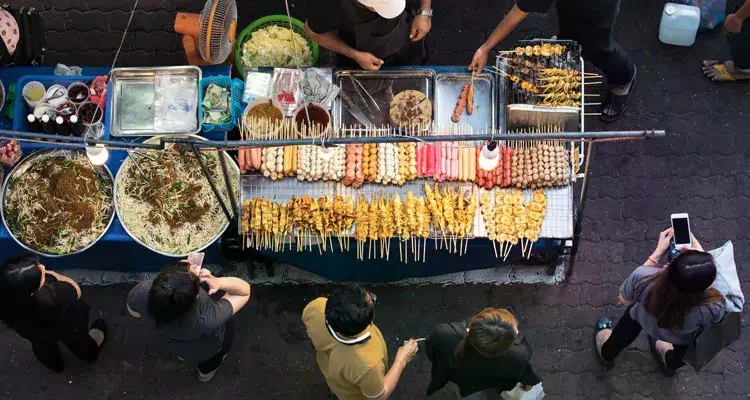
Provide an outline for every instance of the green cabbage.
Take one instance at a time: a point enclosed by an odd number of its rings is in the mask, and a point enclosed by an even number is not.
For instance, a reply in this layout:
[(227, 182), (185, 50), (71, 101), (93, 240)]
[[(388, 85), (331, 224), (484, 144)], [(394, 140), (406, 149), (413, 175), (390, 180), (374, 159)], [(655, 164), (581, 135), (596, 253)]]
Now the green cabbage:
[(306, 39), (298, 33), (287, 28), (274, 25), (260, 29), (252, 33), (251, 37), (242, 45), (242, 61), (245, 68), (268, 67), (312, 66), (312, 52)]

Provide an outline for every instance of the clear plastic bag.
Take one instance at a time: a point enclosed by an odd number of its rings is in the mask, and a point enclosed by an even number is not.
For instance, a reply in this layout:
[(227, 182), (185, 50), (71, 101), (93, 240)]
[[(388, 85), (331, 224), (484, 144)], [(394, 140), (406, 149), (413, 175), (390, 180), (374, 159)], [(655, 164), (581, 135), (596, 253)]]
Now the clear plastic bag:
[(155, 91), (155, 127), (157, 131), (174, 132), (191, 132), (197, 130), (198, 126), (197, 116), (198, 98), (198, 88), (194, 78), (182, 76), (176, 76), (165, 74), (157, 77)]

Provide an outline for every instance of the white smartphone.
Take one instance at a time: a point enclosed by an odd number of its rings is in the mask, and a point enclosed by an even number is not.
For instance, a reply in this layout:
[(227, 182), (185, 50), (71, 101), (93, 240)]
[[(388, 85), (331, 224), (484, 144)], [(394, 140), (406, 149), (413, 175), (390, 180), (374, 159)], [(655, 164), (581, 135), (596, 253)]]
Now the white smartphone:
[(671, 214), (671, 222), (674, 234), (673, 239), (676, 248), (678, 249), (691, 246), (692, 244), (691, 234), (689, 221), (689, 217), (687, 213), (680, 213), (678, 214)]

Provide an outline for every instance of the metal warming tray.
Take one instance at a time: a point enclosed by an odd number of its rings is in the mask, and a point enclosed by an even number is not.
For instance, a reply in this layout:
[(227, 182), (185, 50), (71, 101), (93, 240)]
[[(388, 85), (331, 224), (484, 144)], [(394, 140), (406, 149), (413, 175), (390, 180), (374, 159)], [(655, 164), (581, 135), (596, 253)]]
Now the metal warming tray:
[[(435, 71), (425, 69), (410, 70), (366, 71), (343, 70), (336, 72), (334, 79), (336, 84), (342, 89), (334, 103), (333, 112), (334, 122), (337, 128), (345, 132), (350, 132), (359, 128), (365, 127), (360, 121), (363, 117), (369, 119), (372, 126), (388, 126), (392, 124), (390, 118), (390, 104), (394, 96), (404, 90), (416, 90), (424, 93), (433, 105), (433, 119), (435, 115), (434, 107), (435, 101), (434, 85)], [(367, 95), (360, 96), (355, 88), (356, 82), (360, 82), (378, 106), (374, 106)], [(359, 119), (354, 115), (359, 113)]]
[[(6, 219), (6, 211), (8, 194), (12, 189), (13, 183), (15, 179), (23, 175), (34, 162), (43, 162), (52, 158), (61, 157), (72, 156), (89, 160), (84, 150), (76, 149), (43, 149), (35, 152), (24, 159), (9, 173), (2, 189), (2, 199), (0, 211), (4, 225), (9, 234), (18, 245), (27, 250), (44, 257), (55, 258), (82, 253), (97, 243), (108, 232), (114, 219), (115, 213), (115, 209), (114, 204), (111, 208), (108, 216), (106, 226), (95, 240), (85, 247), (67, 254), (50, 254), (34, 249), (27, 245), (17, 238), (11, 229)], [(112, 197), (114, 203), (114, 179), (112, 173), (106, 165), (102, 165), (93, 167)]]
[[(177, 66), (173, 67), (117, 68), (112, 70), (110, 80), (110, 86), (112, 102), (109, 108), (110, 134), (115, 137), (130, 136), (144, 136), (164, 134), (195, 134), (199, 132), (201, 126), (198, 115), (200, 105), (199, 92), (199, 85), (202, 75), (201, 70), (194, 66)], [(169, 109), (190, 114), (190, 118), (184, 129), (172, 129), (164, 126), (163, 112)], [(179, 92), (186, 98), (165, 98), (165, 94), (158, 84), (167, 79), (182, 79), (187, 89)]]
[(457, 101), (465, 84), (471, 83), (471, 74), (465, 73), (442, 73), (437, 75), (435, 87), (435, 121), (438, 127), (443, 128), (459, 125), (471, 127), (475, 133), (490, 132), (496, 129), (496, 107), (494, 91), (494, 80), (492, 75), (485, 73), (475, 75), (474, 80), (474, 112), (470, 116), (464, 111), (459, 122), (455, 123), (451, 120)]

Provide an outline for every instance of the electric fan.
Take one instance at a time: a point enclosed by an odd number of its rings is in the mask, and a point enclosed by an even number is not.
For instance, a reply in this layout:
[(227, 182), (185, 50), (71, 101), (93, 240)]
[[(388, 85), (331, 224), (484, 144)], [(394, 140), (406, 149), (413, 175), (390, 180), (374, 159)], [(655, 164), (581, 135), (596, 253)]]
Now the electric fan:
[(184, 35), (182, 41), (189, 65), (198, 65), (219, 64), (225, 61), (231, 52), (235, 41), (237, 21), (237, 10), (235, 0), (208, 0), (200, 14), (181, 12), (177, 14), (174, 25), (175, 31)]

